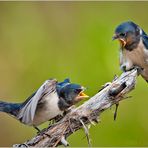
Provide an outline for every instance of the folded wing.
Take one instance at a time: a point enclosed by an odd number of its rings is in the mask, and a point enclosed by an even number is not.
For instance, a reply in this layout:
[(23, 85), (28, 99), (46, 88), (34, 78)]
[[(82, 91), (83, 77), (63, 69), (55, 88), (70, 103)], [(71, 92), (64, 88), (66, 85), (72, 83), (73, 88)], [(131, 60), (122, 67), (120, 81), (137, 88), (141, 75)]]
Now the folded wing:
[(143, 30), (142, 32), (142, 37), (143, 43), (145, 46), (147, 50), (148, 48), (148, 36)]

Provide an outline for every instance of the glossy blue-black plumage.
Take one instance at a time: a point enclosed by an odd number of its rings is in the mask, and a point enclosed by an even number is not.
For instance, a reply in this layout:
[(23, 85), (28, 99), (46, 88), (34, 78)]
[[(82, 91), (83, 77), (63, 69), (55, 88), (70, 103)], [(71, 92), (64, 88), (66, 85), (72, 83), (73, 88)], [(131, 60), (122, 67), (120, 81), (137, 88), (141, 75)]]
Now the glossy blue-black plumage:
[(30, 99), (34, 96), (36, 92), (35, 91), (32, 95), (27, 98), (24, 102), (20, 103), (12, 103), (0, 101), (0, 112), (5, 112), (10, 114), (16, 116), (18, 111), (25, 106)]
[(22, 107), (22, 104), (20, 103), (9, 103), (1, 101), (0, 102), (0, 112), (3, 112), (16, 116), (18, 112)]
[(148, 48), (148, 36), (142, 29), (142, 37), (143, 43), (145, 46), (147, 50)]
[(127, 22), (125, 22), (121, 24), (116, 28), (115, 33), (120, 34), (122, 34), (130, 32), (136, 32), (136, 31), (138, 27), (139, 26), (134, 23), (130, 21)]
[[(57, 105), (58, 105), (60, 110), (63, 110), (69, 107), (74, 104), (74, 100), (83, 89), (82, 89), (81, 85), (70, 83), (70, 80), (68, 79), (66, 79), (62, 82), (56, 83), (56, 91), (59, 97), (59, 101)], [(17, 117), (17, 113), (23, 108), (25, 108), (23, 107), (27, 105), (36, 94), (38, 91), (38, 90), (35, 92), (30, 96), (22, 103), (9, 103), (1, 101), (0, 102), (0, 111), (5, 112), (9, 114), (14, 115), (16, 117)], [(44, 95), (43, 93), (43, 98), (45, 94), (46, 96), (46, 92)], [(42, 100), (42, 98), (39, 99)]]
[[(36, 93), (38, 91), (36, 91), (31, 95), (22, 103), (9, 103), (1, 101), (0, 102), (0, 111), (12, 114), (16, 114), (16, 112), (22, 108)], [(57, 83), (57, 93), (60, 93), (61, 88), (70, 83), (70, 80), (68, 79), (66, 79), (62, 82)]]
[(57, 86), (61, 88), (62, 87), (70, 83), (70, 79), (68, 78), (67, 78), (62, 82), (57, 83)]
[(126, 40), (130, 39), (130, 42), (127, 42), (125, 46), (125, 50), (126, 49), (130, 51), (137, 47), (140, 41), (140, 38), (142, 38), (143, 43), (146, 49), (148, 49), (148, 35), (143, 31), (144, 30), (140, 28), (139, 25), (138, 25), (131, 21), (127, 21), (129, 22), (124, 22), (117, 26), (117, 28), (115, 30), (116, 38), (122, 39), (126, 41)]
[(136, 67), (136, 68), (140, 69), (139, 72), (143, 78), (147, 81), (148, 81), (148, 36), (140, 26), (130, 21), (128, 22), (126, 22), (119, 24), (115, 30), (115, 34), (113, 38), (114, 39), (118, 39), (120, 43), (120, 66), (123, 71), (127, 71), (132, 69)]
[(61, 110), (65, 110), (67, 108), (71, 106), (71, 104), (74, 104), (75, 103), (75, 99), (73, 98), (76, 98), (78, 95), (84, 88), (80, 85), (72, 83), (71, 84), (69, 79), (66, 79), (62, 82), (57, 84), (57, 92), (60, 98), (59, 103), (58, 102), (59, 107)]

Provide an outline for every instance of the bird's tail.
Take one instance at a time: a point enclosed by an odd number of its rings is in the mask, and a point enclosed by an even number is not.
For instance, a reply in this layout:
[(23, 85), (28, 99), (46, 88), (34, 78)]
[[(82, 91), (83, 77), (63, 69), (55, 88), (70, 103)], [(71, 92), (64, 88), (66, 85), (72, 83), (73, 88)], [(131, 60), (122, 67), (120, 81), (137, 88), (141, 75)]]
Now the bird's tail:
[(13, 103), (9, 103), (1, 101), (0, 102), (0, 112), (3, 112), (8, 113), (12, 115), (16, 116), (16, 115), (20, 108), (20, 104)]

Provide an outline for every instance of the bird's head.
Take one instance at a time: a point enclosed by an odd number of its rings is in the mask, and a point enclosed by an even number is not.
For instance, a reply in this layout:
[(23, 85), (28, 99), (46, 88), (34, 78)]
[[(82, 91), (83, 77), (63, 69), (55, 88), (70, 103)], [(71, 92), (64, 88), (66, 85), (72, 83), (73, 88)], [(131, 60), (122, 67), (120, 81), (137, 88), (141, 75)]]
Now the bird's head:
[(113, 40), (118, 39), (122, 47), (125, 47), (131, 45), (135, 43), (138, 43), (140, 40), (140, 30), (139, 26), (134, 23), (130, 21), (126, 22), (125, 22), (121, 24), (118, 26), (117, 27), (115, 30), (115, 35), (113, 36)]
[(59, 101), (61, 109), (64, 109), (69, 107), (75, 104), (84, 99), (90, 97), (88, 96), (84, 93), (85, 88), (83, 86), (76, 84), (72, 83), (69, 83), (65, 84), (65, 85), (61, 87), (59, 86), (57, 90), (60, 100), (60, 103)]

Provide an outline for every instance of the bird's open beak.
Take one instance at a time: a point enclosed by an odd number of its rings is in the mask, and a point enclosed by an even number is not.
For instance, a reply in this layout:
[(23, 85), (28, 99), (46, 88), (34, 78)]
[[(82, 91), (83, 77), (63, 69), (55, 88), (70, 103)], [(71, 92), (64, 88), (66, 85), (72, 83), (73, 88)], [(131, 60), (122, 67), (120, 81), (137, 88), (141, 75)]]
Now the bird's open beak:
[(114, 40), (118, 39), (122, 45), (124, 48), (126, 44), (127, 43), (124, 39), (119, 37), (119, 36), (115, 34), (112, 38), (112, 40)]
[(82, 90), (75, 99), (75, 102), (78, 102), (84, 99), (90, 97), (84, 93), (85, 88), (82, 89)]

